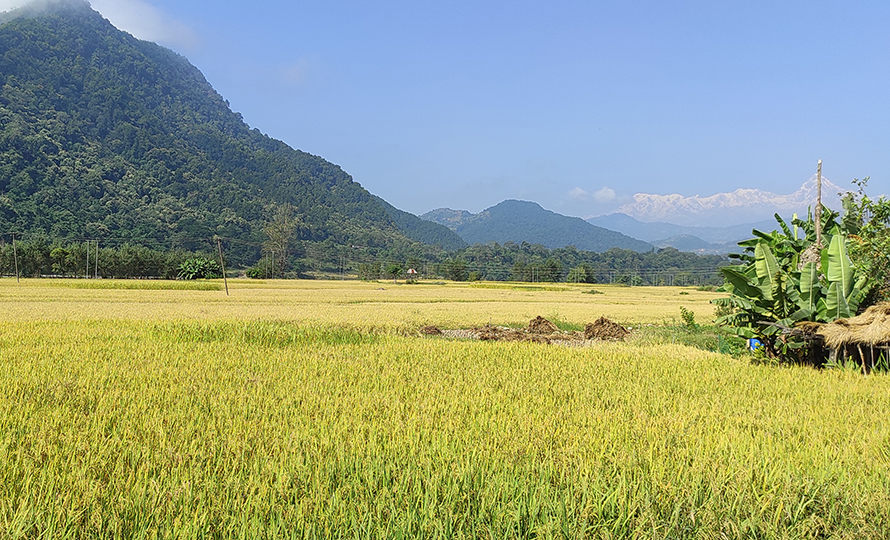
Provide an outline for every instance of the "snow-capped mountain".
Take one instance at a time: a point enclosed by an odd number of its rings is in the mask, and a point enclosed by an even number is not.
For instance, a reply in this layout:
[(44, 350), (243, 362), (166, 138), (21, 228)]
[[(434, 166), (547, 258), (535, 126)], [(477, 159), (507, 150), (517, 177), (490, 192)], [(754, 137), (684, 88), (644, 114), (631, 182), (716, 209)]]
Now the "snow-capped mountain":
[[(817, 181), (815, 174), (793, 193), (784, 195), (758, 189), (741, 188), (729, 193), (721, 193), (704, 197), (697, 195), (689, 197), (678, 194), (665, 195), (638, 193), (633, 196), (634, 202), (622, 206), (615, 212), (625, 214), (644, 222), (659, 221), (688, 226), (725, 226), (742, 223), (748, 223), (770, 218), (775, 212), (789, 219), (795, 212), (805, 217), (808, 208), (816, 205)], [(848, 192), (822, 177), (822, 200), (823, 206), (840, 211), (842, 192)]]

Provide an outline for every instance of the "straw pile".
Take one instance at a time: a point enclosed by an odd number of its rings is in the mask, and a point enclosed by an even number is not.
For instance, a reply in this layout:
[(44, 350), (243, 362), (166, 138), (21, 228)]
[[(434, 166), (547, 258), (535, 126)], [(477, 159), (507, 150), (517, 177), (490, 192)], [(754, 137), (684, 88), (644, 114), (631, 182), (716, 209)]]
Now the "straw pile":
[(823, 337), (827, 346), (833, 348), (857, 344), (874, 346), (890, 344), (890, 302), (883, 302), (870, 307), (863, 314), (847, 319), (840, 319), (828, 324), (821, 325), (815, 332)]

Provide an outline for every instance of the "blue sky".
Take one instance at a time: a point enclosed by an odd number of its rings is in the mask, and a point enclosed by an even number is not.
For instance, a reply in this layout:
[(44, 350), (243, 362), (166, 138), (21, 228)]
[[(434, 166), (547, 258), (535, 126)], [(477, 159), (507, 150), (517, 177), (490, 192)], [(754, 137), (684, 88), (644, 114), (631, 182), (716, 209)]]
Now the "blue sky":
[(890, 2), (575, 1), (325, 2), (122, 0), (93, 0), (91, 4), (118, 26), (141, 38), (157, 41), (187, 56), (250, 125), (297, 148), (338, 163), (369, 191), (414, 214), (445, 206), (476, 212), (508, 198), (532, 200), (556, 212), (584, 217), (610, 212), (636, 192), (709, 195), (745, 186), (790, 194), (815, 172), (817, 158), (824, 159), (824, 176), (844, 187), (855, 177), (871, 176), (872, 192), (885, 192), (890, 170), (890, 100), (886, 97), (890, 73)]

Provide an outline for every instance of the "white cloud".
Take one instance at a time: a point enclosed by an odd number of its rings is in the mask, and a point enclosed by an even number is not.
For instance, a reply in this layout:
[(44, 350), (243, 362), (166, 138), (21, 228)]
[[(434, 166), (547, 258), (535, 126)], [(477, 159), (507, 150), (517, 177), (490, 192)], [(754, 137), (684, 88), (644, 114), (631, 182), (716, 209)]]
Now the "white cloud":
[[(197, 36), (188, 26), (165, 13), (147, 2), (140, 0), (90, 0), (91, 6), (111, 22), (114, 26), (131, 34), (140, 39), (157, 42), (173, 47), (187, 50), (194, 49), (198, 43)], [(0, 12), (8, 11), (28, 4), (29, 0), (0, 0)]]
[(167, 14), (143, 0), (91, 0), (91, 5), (118, 28), (130, 33), (140, 39), (158, 42), (169, 46), (188, 50), (196, 47), (198, 40), (194, 32), (185, 24), (172, 18)]
[(27, 3), (26, 1), (22, 0), (0, 0), (0, 12), (3, 12), (11, 10), (21, 6)]
[(612, 189), (608, 187), (604, 187), (600, 189), (592, 194), (580, 187), (576, 187), (568, 192), (569, 197), (574, 200), (583, 201), (587, 201), (592, 199), (598, 203), (609, 203), (615, 201), (617, 197), (616, 192)]
[(593, 196), (596, 201), (600, 203), (606, 203), (613, 202), (616, 198), (616, 193), (612, 188), (604, 187), (594, 193)]

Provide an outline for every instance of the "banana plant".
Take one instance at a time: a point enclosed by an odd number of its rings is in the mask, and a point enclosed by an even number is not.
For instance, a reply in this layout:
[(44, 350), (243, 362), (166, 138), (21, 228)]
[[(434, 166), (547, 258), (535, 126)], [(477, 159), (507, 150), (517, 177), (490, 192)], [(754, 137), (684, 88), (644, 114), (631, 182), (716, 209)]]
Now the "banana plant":
[(760, 339), (769, 355), (789, 360), (801, 360), (806, 352), (806, 343), (783, 331), (801, 321), (828, 322), (853, 315), (869, 290), (869, 278), (852, 264), (846, 248), (847, 238), (843, 229), (836, 221), (837, 214), (829, 211), (823, 226), (828, 247), (819, 251), (819, 261), (801, 263), (801, 256), (816, 240), (811, 216), (807, 221), (795, 220), (794, 224), (802, 228), (806, 235), (798, 239), (780, 217), (775, 215), (781, 230), (769, 233), (753, 230), (755, 238), (740, 243), (746, 252), (737, 256), (745, 264), (721, 267), (725, 282), (721, 290), (730, 293), (730, 297), (714, 300), (717, 304), (734, 308), (731, 314), (718, 318), (718, 323), (735, 327), (740, 336)]

